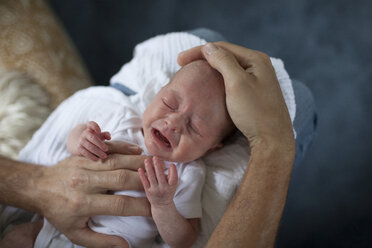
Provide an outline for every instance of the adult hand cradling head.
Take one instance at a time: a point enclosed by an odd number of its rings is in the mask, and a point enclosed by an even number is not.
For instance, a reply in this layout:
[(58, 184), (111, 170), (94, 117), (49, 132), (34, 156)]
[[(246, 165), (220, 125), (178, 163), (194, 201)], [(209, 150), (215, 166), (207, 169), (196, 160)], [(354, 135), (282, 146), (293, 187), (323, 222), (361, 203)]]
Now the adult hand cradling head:
[(210, 65), (221, 73), (224, 79), (226, 92), (226, 102), (228, 111), (235, 125), (247, 138), (252, 149), (257, 142), (266, 142), (270, 140), (270, 145), (274, 142), (282, 143), (283, 145), (294, 146), (294, 140), (291, 121), (289, 115), (281, 90), (269, 57), (264, 53), (229, 43), (225, 42), (216, 42), (192, 48), (179, 54), (178, 63), (182, 66), (198, 59), (206, 59)]

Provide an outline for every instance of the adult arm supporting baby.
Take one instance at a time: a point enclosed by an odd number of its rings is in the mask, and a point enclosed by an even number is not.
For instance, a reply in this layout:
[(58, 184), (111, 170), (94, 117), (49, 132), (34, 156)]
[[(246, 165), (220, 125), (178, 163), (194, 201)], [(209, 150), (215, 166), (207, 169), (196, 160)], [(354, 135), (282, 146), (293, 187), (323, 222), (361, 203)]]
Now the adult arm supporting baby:
[[(94, 162), (86, 158), (74, 156), (61, 161), (56, 166), (46, 167), (12, 160), (0, 156), (0, 202), (6, 204), (42, 214), (59, 230), (67, 236), (72, 242), (89, 247), (103, 247), (109, 244), (123, 245), (123, 240), (116, 236), (110, 236), (93, 232), (87, 225), (89, 217), (97, 215), (144, 216), (151, 216), (150, 206), (146, 198), (135, 198), (119, 195), (108, 195), (104, 193), (108, 190), (122, 190), (129, 189), (138, 190), (141, 184), (136, 170), (142, 166), (146, 157), (135, 155), (141, 153), (140, 149), (133, 149), (132, 145), (120, 142), (111, 142), (108, 149), (112, 154), (104, 161)], [(117, 152), (132, 155), (121, 155)]]
[(181, 66), (197, 59), (204, 58), (223, 75), (226, 93), (226, 102), (229, 113), (234, 123), (248, 140), (251, 151), (251, 155), (246, 172), (236, 193), (208, 242), (207, 247), (273, 247), (277, 231), (285, 204), (295, 153), (295, 144), (291, 122), (275, 73), (268, 56), (263, 53), (225, 42), (217, 42), (193, 48), (180, 54), (177, 60)]

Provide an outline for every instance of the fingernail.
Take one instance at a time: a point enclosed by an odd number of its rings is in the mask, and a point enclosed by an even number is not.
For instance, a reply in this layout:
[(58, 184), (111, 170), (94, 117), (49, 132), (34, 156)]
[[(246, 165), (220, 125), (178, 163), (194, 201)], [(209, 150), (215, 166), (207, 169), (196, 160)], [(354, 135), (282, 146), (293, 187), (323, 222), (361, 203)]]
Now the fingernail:
[(211, 43), (207, 43), (204, 47), (205, 51), (208, 55), (210, 55), (215, 52), (218, 48), (218, 47)]
[(134, 146), (129, 146), (129, 150), (133, 152), (142, 152), (142, 149), (140, 147), (136, 146), (132, 145)]

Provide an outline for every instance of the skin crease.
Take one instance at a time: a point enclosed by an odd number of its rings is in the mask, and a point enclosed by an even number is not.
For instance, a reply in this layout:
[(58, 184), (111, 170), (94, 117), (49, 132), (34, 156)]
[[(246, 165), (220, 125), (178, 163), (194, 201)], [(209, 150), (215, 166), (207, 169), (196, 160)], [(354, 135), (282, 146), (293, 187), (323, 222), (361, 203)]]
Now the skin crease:
[[(199, 158), (209, 151), (222, 146), (221, 141), (224, 136), (234, 127), (226, 109), (224, 86), (222, 77), (218, 72), (211, 68), (207, 62), (202, 60), (197, 60), (185, 66), (175, 74), (170, 83), (163, 88), (156, 96), (154, 100), (144, 113), (143, 118), (143, 129), (146, 146), (150, 153), (166, 160), (178, 162), (188, 162)], [(162, 135), (166, 137), (171, 144), (171, 148), (167, 149), (157, 143), (153, 133), (156, 130), (160, 131)]]

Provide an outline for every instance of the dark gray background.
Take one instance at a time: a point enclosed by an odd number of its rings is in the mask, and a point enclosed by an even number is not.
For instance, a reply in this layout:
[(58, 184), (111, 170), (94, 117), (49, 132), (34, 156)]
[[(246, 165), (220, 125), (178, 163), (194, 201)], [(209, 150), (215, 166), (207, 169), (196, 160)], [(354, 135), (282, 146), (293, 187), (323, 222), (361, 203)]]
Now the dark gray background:
[(314, 0), (310, 1), (294, 0), (203, 1), (189, 0), (132, 1), (96, 0), (49, 0), (50, 4), (62, 21), (82, 56), (96, 84), (105, 84), (124, 62), (130, 61), (134, 45), (154, 35), (167, 32), (187, 30), (199, 27), (207, 27), (222, 33), (229, 41), (251, 48), (261, 50), (272, 56), (282, 58), (290, 75), (306, 84), (313, 91), (319, 115), (319, 127), (317, 136), (301, 167), (294, 171), (289, 191), (288, 200), (278, 236), (277, 247), (372, 247), (372, 139), (371, 135), (372, 93), (372, 1), (364, 0)]

